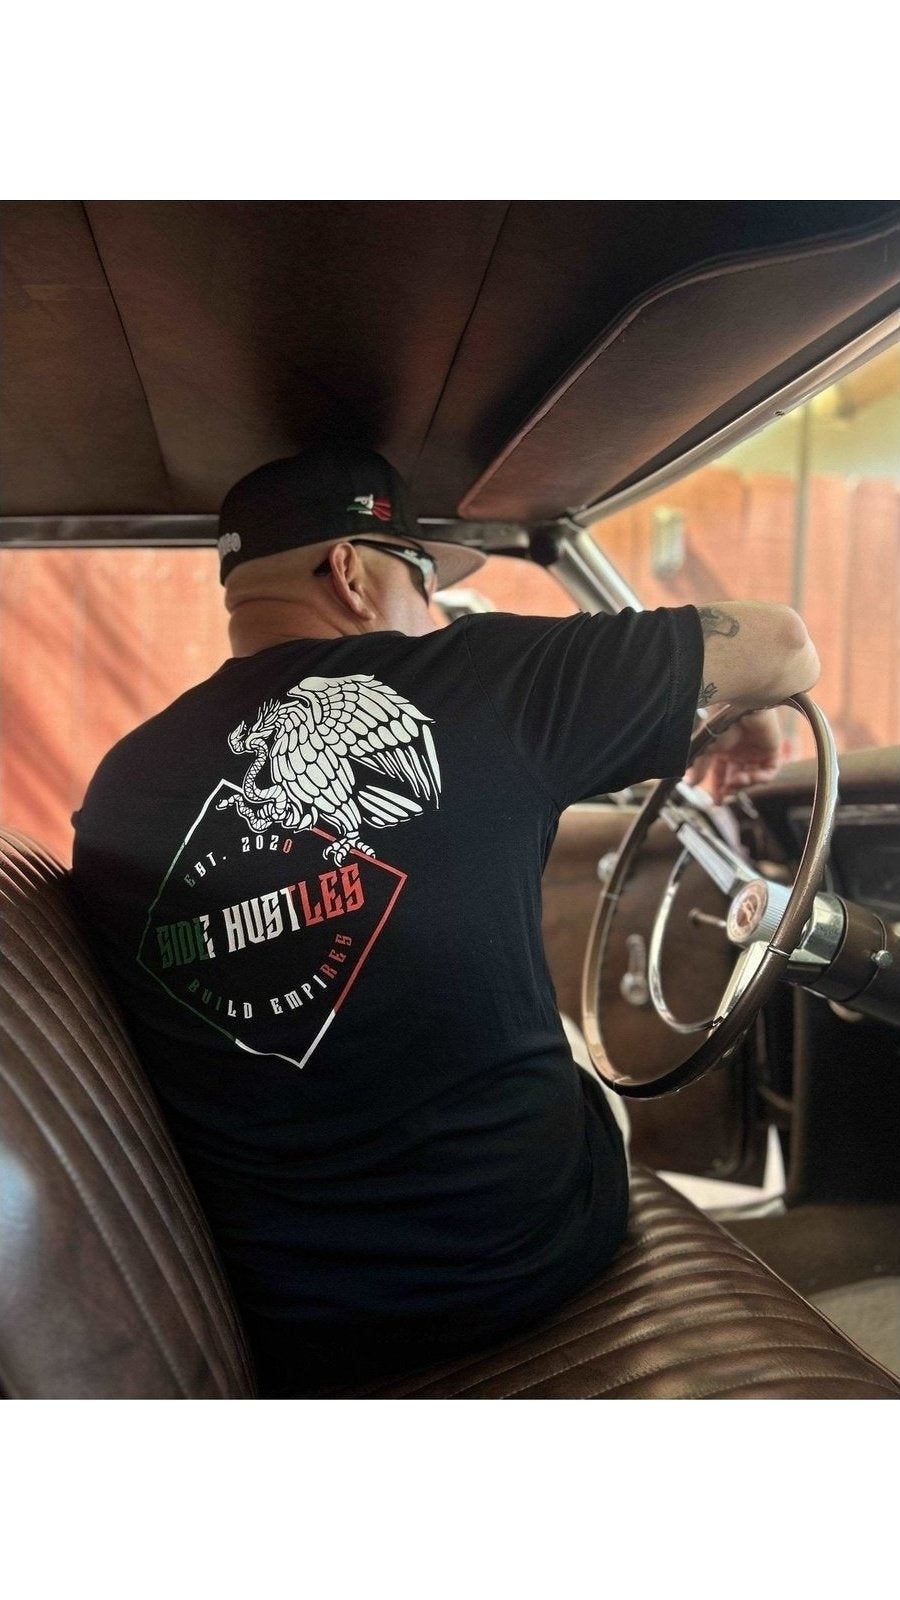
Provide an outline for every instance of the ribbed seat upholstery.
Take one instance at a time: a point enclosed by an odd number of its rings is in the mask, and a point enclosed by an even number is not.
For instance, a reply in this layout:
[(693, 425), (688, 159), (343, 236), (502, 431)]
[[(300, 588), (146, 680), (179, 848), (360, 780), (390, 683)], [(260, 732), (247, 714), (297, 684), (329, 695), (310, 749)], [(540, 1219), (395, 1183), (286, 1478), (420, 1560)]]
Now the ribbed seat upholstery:
[[(21, 835), (4, 833), (0, 842), (0, 1389), (11, 1398), (250, 1398), (254, 1389), (244, 1336), (203, 1218), (107, 989), (90, 956), (69, 899), (65, 873), (44, 851)], [(898, 1398), (900, 1385), (866, 1358), (744, 1249), (651, 1174), (637, 1172), (628, 1240), (604, 1277), (541, 1327), (494, 1350), (358, 1393), (387, 1398), (502, 1398), (721, 1397)]]
[(482, 1354), (359, 1392), (382, 1398), (657, 1399), (688, 1398), (899, 1398), (900, 1384), (869, 1360), (747, 1250), (651, 1172), (639, 1169), (633, 1173), (630, 1223), (626, 1242), (602, 1277), (535, 1331)]

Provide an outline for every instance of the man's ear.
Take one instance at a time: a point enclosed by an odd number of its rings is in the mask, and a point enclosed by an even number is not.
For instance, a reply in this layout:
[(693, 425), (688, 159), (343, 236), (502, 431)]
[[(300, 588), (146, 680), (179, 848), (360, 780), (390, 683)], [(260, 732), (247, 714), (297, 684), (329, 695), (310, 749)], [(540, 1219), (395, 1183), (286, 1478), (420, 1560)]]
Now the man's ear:
[(375, 612), (369, 601), (365, 566), (356, 547), (347, 541), (332, 547), (328, 557), (332, 584), (337, 598), (353, 615), (363, 620), (374, 620)]

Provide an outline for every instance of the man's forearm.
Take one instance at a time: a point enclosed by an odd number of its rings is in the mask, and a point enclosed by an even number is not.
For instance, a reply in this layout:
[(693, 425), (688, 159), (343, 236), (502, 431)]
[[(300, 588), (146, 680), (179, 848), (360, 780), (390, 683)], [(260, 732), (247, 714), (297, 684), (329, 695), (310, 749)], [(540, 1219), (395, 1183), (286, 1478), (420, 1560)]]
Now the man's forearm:
[(811, 688), (819, 678), (819, 656), (800, 615), (790, 607), (773, 603), (746, 601), (716, 601), (698, 608), (704, 643), (704, 660), (699, 703), (702, 707), (726, 702), (755, 709), (775, 705), (792, 694)]

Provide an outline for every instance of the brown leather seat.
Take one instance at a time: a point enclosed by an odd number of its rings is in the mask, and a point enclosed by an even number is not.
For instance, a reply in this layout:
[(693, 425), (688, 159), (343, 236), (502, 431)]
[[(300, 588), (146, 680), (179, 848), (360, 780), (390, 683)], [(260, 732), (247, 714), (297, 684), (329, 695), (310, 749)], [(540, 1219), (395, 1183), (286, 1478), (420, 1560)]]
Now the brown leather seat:
[[(250, 1398), (254, 1391), (244, 1336), (205, 1223), (104, 983), (93, 965), (70, 902), (64, 872), (41, 848), (19, 834), (0, 834), (3, 970), (0, 1009), (0, 1387), (8, 1397), (135, 1398)], [(499, 1398), (720, 1397), (899, 1398), (900, 1384), (863, 1355), (743, 1248), (651, 1174), (639, 1171), (634, 1177), (632, 1217), (627, 1242), (603, 1277), (539, 1329), (484, 1353), (358, 1392), (381, 1398)]]

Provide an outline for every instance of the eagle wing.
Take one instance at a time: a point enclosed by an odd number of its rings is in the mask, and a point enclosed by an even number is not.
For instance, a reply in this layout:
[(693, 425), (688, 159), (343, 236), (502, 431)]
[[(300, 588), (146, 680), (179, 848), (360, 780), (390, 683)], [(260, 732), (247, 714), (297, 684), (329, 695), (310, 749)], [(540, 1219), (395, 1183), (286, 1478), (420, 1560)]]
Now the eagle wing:
[(308, 695), (301, 702), (282, 701), (279, 709), (277, 729), (269, 750), (270, 768), (274, 784), (283, 786), (294, 799), (329, 815), (338, 815), (354, 793), (355, 779), (347, 757), (347, 743), (316, 715)]
[[(278, 733), (270, 752), (272, 776), (303, 796), (305, 800), (332, 814), (354, 793), (370, 824), (388, 827), (422, 811), (420, 800), (438, 805), (441, 785), (440, 768), (428, 718), (396, 691), (370, 675), (358, 674), (339, 678), (307, 677), (287, 691), (296, 703), (282, 702)], [(411, 791), (412, 797), (371, 783), (359, 790), (350, 761), (381, 774)]]

